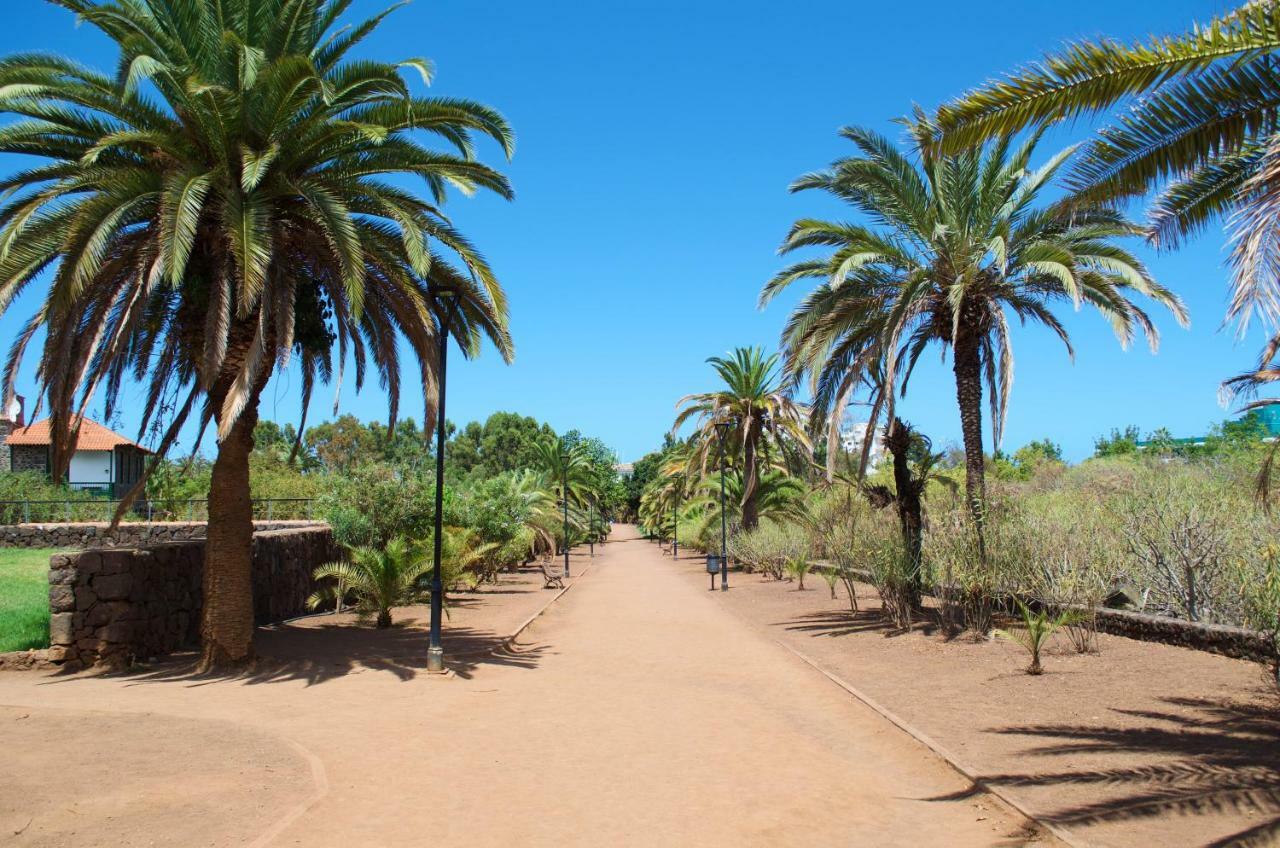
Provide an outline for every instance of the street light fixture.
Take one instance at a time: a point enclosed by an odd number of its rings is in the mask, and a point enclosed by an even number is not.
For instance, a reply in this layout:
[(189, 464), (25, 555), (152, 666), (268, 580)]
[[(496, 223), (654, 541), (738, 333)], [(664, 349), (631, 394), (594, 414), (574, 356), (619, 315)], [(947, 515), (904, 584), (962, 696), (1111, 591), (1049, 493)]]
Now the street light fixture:
[(727, 591), (728, 587), (727, 580), (727, 518), (725, 508), (724, 447), (725, 439), (733, 422), (724, 421), (715, 423), (719, 443), (720, 477), (721, 494), (720, 498), (722, 533), (722, 542), (720, 556), (721, 591)]
[(569, 546), (570, 542), (568, 513), (569, 509), (569, 497), (567, 485), (567, 468), (569, 458), (564, 446), (563, 437), (560, 441), (560, 454), (562, 467), (563, 528), (564, 542), (563, 541), (564, 573), (566, 579), (570, 577)]
[(679, 510), (683, 478), (683, 474), (676, 474), (672, 476), (676, 486), (674, 493), (675, 499), (673, 510), (673, 560), (678, 560), (678, 532)]
[(430, 630), (427, 666), (428, 673), (441, 673), (445, 672), (441, 636), (441, 623), (443, 604), (442, 561), (442, 525), (446, 406), (446, 387), (448, 344), (452, 323), (462, 301), (455, 289), (440, 288), (433, 291), (435, 311), (438, 322), (439, 362), (439, 386), (436, 431), (436, 461), (433, 563), (431, 586)]

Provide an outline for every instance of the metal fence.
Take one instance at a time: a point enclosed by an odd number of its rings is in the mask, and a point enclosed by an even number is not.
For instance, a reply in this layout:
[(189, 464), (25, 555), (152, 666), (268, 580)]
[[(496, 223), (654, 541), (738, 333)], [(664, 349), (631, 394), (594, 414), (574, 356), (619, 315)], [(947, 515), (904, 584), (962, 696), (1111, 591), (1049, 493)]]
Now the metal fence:
[[(104, 498), (67, 498), (60, 500), (16, 500), (0, 501), (0, 525), (27, 523), (104, 522), (112, 521), (121, 499)], [(132, 505), (122, 521), (127, 523), (171, 521), (203, 522), (208, 520), (208, 499), (182, 500), (169, 499), (157, 500), (140, 499)], [(297, 498), (264, 498), (251, 500), (254, 520), (302, 520), (315, 518), (315, 499)]]

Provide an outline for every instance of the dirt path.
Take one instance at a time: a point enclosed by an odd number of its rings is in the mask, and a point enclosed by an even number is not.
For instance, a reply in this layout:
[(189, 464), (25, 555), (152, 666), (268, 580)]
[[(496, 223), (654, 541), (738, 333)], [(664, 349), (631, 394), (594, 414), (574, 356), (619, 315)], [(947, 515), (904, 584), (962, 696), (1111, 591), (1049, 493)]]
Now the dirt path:
[[(58, 679), (25, 672), (0, 675), (0, 721), (0, 750), (41, 745), (43, 756), (23, 756), (21, 778), (0, 767), (0, 845), (168, 844), (175, 817), (202, 836), (183, 845), (234, 845), (677, 846), (980, 846), (1024, 843), (1022, 821), (982, 794), (959, 801), (929, 801), (965, 788), (964, 781), (931, 754), (687, 583), (657, 549), (622, 527), (611, 544), (599, 549), (590, 573), (529, 629), (516, 648), (487, 662), (469, 660), (467, 676), (431, 679), (403, 662), (391, 670), (342, 657), (342, 672), (331, 676), (275, 674), (236, 680), (194, 680), (162, 676)], [(87, 839), (107, 811), (95, 798), (108, 791), (105, 778), (93, 779), (113, 757), (148, 801), (113, 819), (109, 838)], [(180, 722), (204, 722), (199, 757), (185, 755)], [(57, 714), (56, 732), (18, 731), (16, 724)], [(42, 784), (59, 788), (31, 801), (20, 790)], [(61, 805), (85, 810), (73, 834)], [(263, 792), (263, 769), (280, 776), (272, 792)], [(238, 792), (222, 778), (229, 771), (245, 775)], [(200, 798), (205, 779), (216, 780), (217, 797)], [(65, 721), (71, 710), (81, 711), (79, 723)]]

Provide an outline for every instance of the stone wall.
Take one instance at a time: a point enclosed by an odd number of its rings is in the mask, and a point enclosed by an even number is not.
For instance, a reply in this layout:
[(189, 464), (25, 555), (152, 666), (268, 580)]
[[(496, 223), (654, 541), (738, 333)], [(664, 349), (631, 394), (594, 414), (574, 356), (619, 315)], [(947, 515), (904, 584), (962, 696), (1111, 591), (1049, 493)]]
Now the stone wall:
[(47, 474), (49, 467), (48, 448), (44, 446), (34, 445), (3, 446), (11, 452), (10, 471), (19, 472), (33, 471)]
[(1242, 659), (1269, 661), (1276, 657), (1276, 648), (1266, 634), (1239, 627), (1197, 622), (1124, 610), (1101, 609), (1096, 611), (1098, 631), (1145, 641), (1157, 642), (1200, 650)]
[[(47, 659), (70, 667), (125, 666), (134, 660), (153, 657), (198, 645), (205, 542), (195, 540), (140, 547), (100, 548), (52, 556), (50, 566), (50, 646)], [(313, 591), (312, 571), (318, 564), (342, 556), (328, 525), (311, 525), (255, 533), (253, 544), (253, 583), (255, 620), (259, 624), (273, 623), (305, 613), (305, 598)]]
[[(205, 539), (207, 528), (206, 522), (136, 522), (122, 523), (112, 530), (108, 522), (62, 522), (0, 525), (0, 547), (57, 548), (74, 548), (81, 549), (106, 546), (143, 546), (161, 543)], [(280, 530), (315, 526), (317, 522), (301, 520), (287, 521), (255, 521), (255, 531)]]
[[(1274, 663), (1279, 649), (1266, 634), (1241, 627), (1204, 623), (1119, 609), (1095, 608), (1098, 631), (1142, 641), (1161, 643), (1238, 658)], [(855, 573), (861, 582), (874, 585), (870, 572), (855, 568)], [(812, 567), (818, 571), (832, 568), (831, 563), (815, 562)], [(936, 586), (925, 586), (925, 594), (936, 597), (938, 593)], [(1013, 608), (1012, 599), (1005, 598), (1004, 603)]]

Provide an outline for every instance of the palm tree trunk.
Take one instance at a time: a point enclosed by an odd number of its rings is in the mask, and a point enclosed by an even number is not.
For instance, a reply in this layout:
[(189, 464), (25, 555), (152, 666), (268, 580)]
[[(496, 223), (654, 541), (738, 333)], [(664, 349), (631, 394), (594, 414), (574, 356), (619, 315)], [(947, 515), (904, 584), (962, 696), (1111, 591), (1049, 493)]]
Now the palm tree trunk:
[[(253, 523), (249, 461), (254, 446), (253, 433), (257, 423), (259, 397), (271, 373), (265, 367), (251, 385), (247, 404), (225, 438), (219, 441), (211, 477), (208, 504), (208, 523), (203, 572), (202, 643), (201, 670), (238, 667), (253, 661), (254, 616), (252, 582)], [(253, 335), (253, 322), (247, 321), (232, 330), (232, 337), (221, 370), (207, 397), (214, 410), (220, 410), (246, 359)]]
[(253, 525), (249, 473), (249, 457), (253, 447), (253, 431), (257, 421), (257, 393), (226, 437), (219, 443), (210, 485), (207, 535), (203, 576), (202, 639), (201, 668), (205, 670), (241, 665), (252, 660), (254, 621), (251, 574)]
[(743, 530), (751, 530), (757, 528), (759, 521), (757, 499), (759, 476), (757, 447), (763, 426), (759, 416), (754, 415), (743, 437), (744, 458), (743, 463), (743, 492), (741, 504)]
[(912, 598), (913, 606), (919, 606), (922, 592), (922, 504), (921, 500), (922, 486), (913, 477), (909, 463), (909, 452), (911, 444), (911, 430), (900, 420), (895, 420), (893, 436), (885, 441), (893, 458), (893, 471), (896, 493), (896, 503), (904, 545), (910, 565)]
[(981, 555), (985, 556), (984, 538), (985, 478), (982, 426), (982, 382), (978, 335), (962, 324), (954, 341), (954, 369), (958, 405), (960, 410), (966, 472), (966, 497), (974, 518)]

